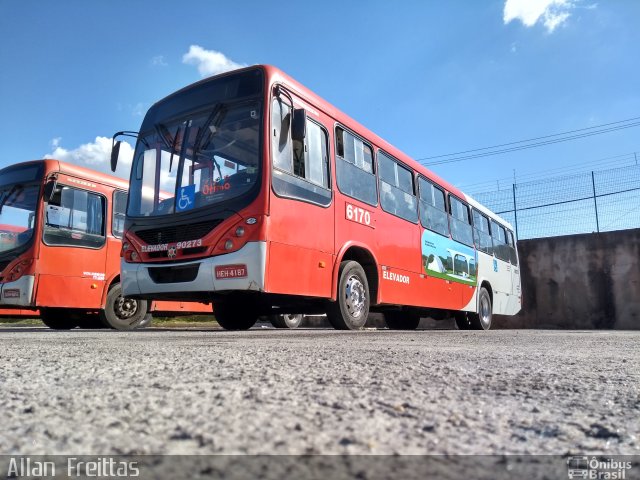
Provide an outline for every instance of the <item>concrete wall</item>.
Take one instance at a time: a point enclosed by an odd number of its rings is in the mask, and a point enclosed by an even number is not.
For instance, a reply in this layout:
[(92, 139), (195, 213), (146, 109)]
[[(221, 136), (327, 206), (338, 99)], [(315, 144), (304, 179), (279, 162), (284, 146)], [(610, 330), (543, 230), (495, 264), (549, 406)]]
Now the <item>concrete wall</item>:
[(597, 328), (640, 329), (640, 229), (556, 237), (519, 241), (519, 250), (523, 296), (523, 310), (515, 317), (495, 317), (495, 326), (499, 328), (565, 328), (588, 329)]

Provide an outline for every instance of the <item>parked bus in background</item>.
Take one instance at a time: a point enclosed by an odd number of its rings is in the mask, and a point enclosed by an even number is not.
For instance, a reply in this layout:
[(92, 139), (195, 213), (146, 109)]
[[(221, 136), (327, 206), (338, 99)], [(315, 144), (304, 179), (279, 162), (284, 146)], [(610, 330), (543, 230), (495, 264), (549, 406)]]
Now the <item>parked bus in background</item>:
[[(515, 314), (520, 310), (521, 296), (516, 242), (510, 225), (276, 68), (268, 66), (253, 66), (203, 80), (162, 99), (148, 110), (137, 138), (131, 174), (121, 269), (124, 293), (132, 298), (212, 301), (218, 322), (227, 329), (248, 329), (263, 314), (325, 313), (335, 329), (358, 329), (364, 325), (369, 311), (382, 312), (390, 329), (416, 329), (421, 316), (439, 317), (454, 314), (460, 328), (489, 329), (493, 314)], [(118, 133), (113, 137), (112, 168), (116, 167), (119, 148)]]
[(15, 311), (16, 316), (39, 316), (46, 325), (55, 329), (69, 329), (78, 326), (92, 328), (104, 326), (125, 330), (144, 326), (150, 322), (150, 310), (185, 314), (211, 312), (211, 307), (200, 303), (159, 302), (152, 305), (149, 301), (123, 298), (120, 282), (120, 253), (128, 185), (126, 181), (77, 166), (51, 159), (16, 164), (0, 170), (0, 312), (4, 317)]

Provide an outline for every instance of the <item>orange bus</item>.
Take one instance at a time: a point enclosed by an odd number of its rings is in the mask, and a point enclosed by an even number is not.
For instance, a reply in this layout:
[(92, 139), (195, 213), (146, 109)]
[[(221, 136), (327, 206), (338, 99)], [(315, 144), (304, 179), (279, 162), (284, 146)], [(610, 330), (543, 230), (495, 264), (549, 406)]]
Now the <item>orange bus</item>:
[(0, 315), (39, 316), (46, 325), (55, 329), (69, 329), (78, 326), (90, 328), (106, 326), (118, 329), (130, 329), (147, 325), (151, 318), (149, 311), (196, 313), (211, 312), (211, 307), (200, 303), (159, 302), (153, 305), (145, 300), (123, 298), (120, 282), (119, 263), (128, 186), (126, 181), (74, 165), (51, 159), (16, 164), (0, 170)]
[[(261, 314), (325, 314), (337, 329), (360, 329), (371, 310), (383, 313), (390, 329), (416, 329), (421, 316), (441, 317), (455, 315), (459, 328), (489, 329), (493, 314), (515, 314), (520, 310), (521, 298), (517, 250), (512, 226), (276, 68), (269, 66), (253, 66), (205, 79), (176, 92), (153, 105), (146, 114), (137, 138), (131, 173), (121, 268), (124, 293), (132, 298), (212, 301), (218, 322), (226, 329), (248, 329)], [(113, 137), (112, 168), (117, 164), (120, 143), (117, 132)]]

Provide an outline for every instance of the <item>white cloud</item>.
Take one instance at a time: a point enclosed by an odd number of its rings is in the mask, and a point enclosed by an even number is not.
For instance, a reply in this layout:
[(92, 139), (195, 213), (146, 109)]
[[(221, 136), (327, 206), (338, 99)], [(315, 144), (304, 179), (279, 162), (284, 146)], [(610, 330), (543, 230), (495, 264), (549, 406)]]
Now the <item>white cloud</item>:
[(231, 60), (220, 52), (212, 50), (207, 50), (197, 45), (191, 45), (188, 52), (184, 54), (182, 59), (183, 63), (191, 65), (196, 65), (201, 76), (206, 77), (211, 76), (246, 66), (245, 64), (239, 64)]
[(97, 136), (94, 142), (81, 145), (75, 149), (69, 150), (61, 146), (61, 138), (55, 138), (51, 140), (52, 153), (45, 155), (44, 158), (52, 158), (71, 163), (126, 179), (128, 179), (133, 157), (133, 148), (128, 142), (124, 141), (121, 144), (117, 169), (115, 174), (111, 172), (110, 165), (110, 159), (112, 142), (112, 138)]
[(504, 5), (503, 16), (504, 23), (507, 24), (514, 20), (520, 20), (527, 27), (531, 27), (540, 21), (550, 34), (558, 27), (564, 23), (570, 16), (572, 11), (575, 7), (575, 0), (506, 0)]

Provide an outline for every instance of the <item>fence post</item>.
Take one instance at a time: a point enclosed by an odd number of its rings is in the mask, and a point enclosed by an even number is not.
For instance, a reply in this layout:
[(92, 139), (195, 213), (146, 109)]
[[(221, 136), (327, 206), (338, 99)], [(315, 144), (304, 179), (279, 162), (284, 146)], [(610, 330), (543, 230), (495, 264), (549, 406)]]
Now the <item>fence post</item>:
[(514, 182), (513, 187), (513, 204), (514, 212), (515, 224), (515, 228), (516, 238), (519, 238), (518, 233), (518, 224), (517, 215), (516, 194), (516, 185)]
[(598, 234), (600, 232), (599, 227), (598, 209), (597, 204), (597, 199), (596, 195), (595, 182), (594, 173), (593, 171), (591, 172), (592, 180), (593, 196), (594, 200), (595, 212), (596, 220), (597, 230)]

